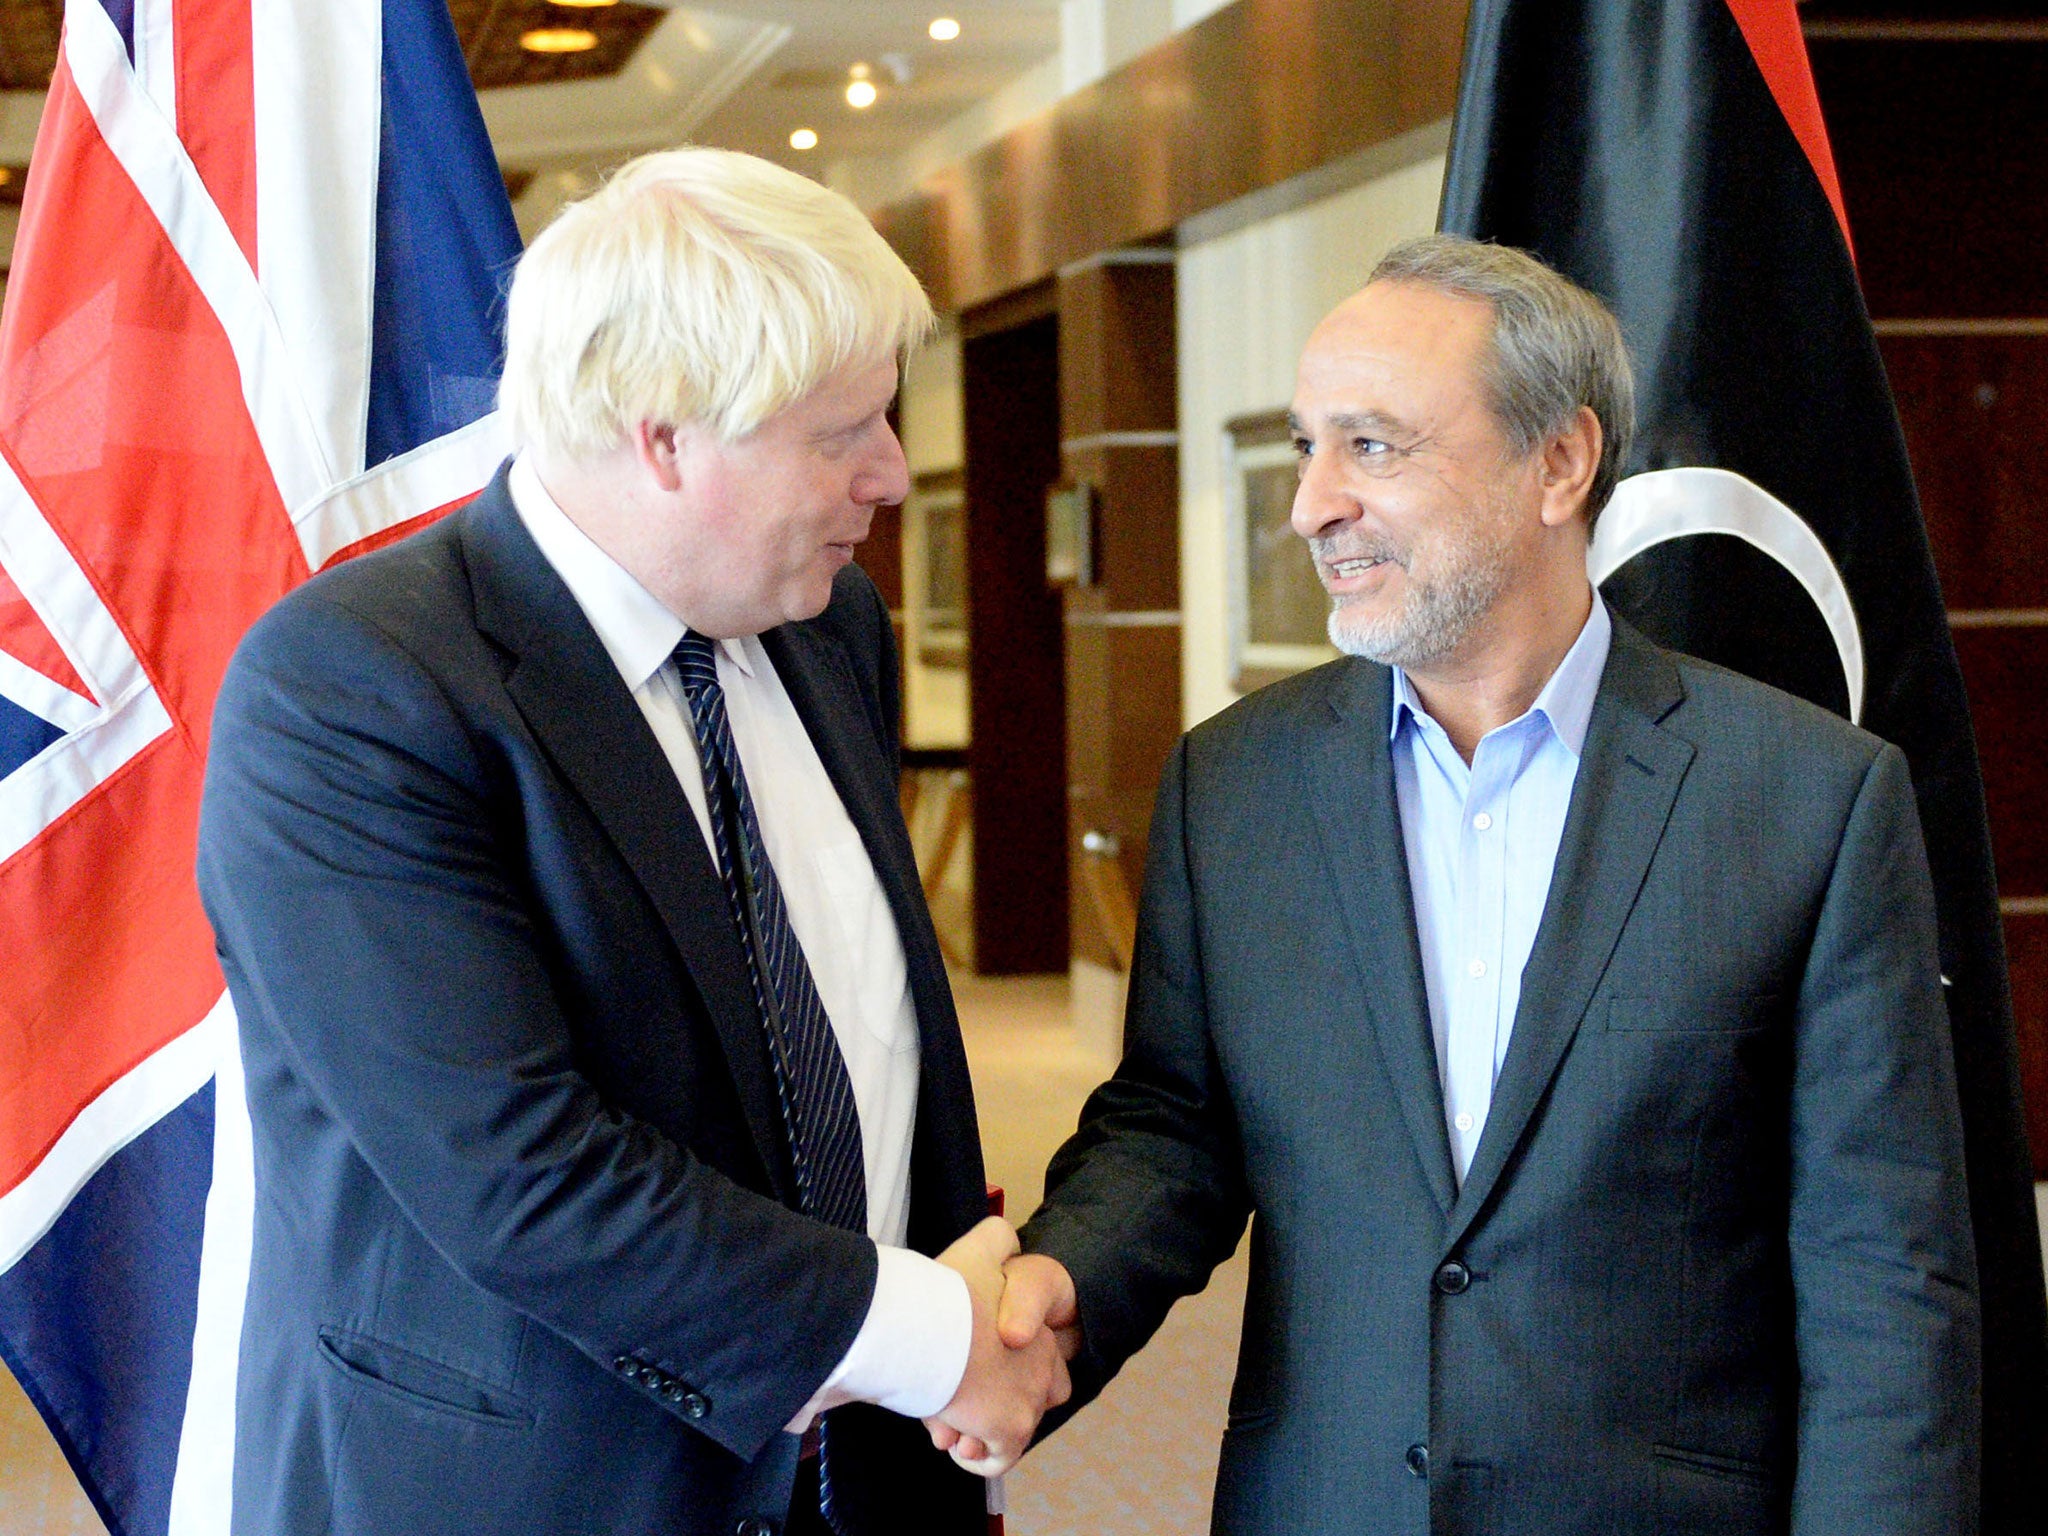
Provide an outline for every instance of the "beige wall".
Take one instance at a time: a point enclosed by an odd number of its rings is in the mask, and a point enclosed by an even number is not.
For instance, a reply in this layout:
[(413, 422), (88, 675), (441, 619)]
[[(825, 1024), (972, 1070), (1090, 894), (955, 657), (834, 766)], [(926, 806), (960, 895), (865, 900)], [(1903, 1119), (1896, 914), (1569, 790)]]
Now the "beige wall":
[(1373, 263), (1397, 240), (1433, 230), (1445, 162), (1438, 153), (1338, 193), (1180, 250), (1178, 301), (1184, 715), (1194, 725), (1232, 702), (1229, 626), (1230, 589), (1225, 504), (1225, 423), (1233, 417), (1286, 406), (1292, 393), (1296, 358), (1312, 327), (1330, 308), (1362, 284)]

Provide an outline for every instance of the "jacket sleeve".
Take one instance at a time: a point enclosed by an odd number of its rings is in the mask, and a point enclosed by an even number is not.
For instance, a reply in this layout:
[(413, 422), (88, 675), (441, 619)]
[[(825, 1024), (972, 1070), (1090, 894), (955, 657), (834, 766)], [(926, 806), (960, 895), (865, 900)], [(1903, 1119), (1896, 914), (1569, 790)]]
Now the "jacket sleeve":
[(1176, 1299), (1200, 1291), (1216, 1266), (1233, 1254), (1251, 1210), (1233, 1112), (1208, 1032), (1186, 817), (1187, 745), (1185, 737), (1165, 768), (1154, 811), (1127, 1010), (1126, 1054), (1115, 1075), (1089, 1098), (1074, 1136), (1061, 1147), (1048, 1169), (1045, 1202), (1021, 1232), (1025, 1249), (1058, 1258), (1074, 1277), (1083, 1329), (1083, 1349), (1074, 1366), (1077, 1402), (1091, 1395), (1152, 1337)]
[(1979, 1312), (1956, 1086), (1937, 961), (1933, 895), (1904, 758), (1888, 745), (1872, 761), (1848, 818), (1799, 993), (1791, 1110), (1791, 1251), (1801, 1391), (1792, 1529), (1796, 1532), (1952, 1532), (1976, 1529), (1980, 1422)]
[[(874, 1287), (876, 1253), (865, 1237), (818, 1224), (742, 1187), (646, 1124), (607, 1104), (579, 1069), (569, 1021), (542, 959), (547, 939), (522, 871), (519, 820), (491, 804), (520, 794), (425, 665), (368, 620), (306, 591), (279, 607), (250, 633), (230, 668), (217, 703), (200, 837), (199, 878), (252, 1062), (286, 1075), (316, 1104), (404, 1214), (462, 1277), (554, 1331), (727, 1449), (751, 1460), (812, 1394), (859, 1330)], [(288, 1146), (282, 1155), (308, 1160), (323, 1148)]]

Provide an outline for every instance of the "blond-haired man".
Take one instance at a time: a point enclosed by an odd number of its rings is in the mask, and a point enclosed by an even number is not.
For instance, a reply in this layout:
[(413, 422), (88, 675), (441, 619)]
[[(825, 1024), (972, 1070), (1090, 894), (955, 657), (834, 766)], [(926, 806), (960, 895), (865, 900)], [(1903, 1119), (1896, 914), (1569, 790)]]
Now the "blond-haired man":
[(918, 284), (850, 204), (800, 177), (733, 153), (685, 149), (636, 160), (538, 237), (513, 279), (502, 402), (523, 448), (476, 503), (421, 535), (307, 584), (251, 630), (221, 690), (201, 832), (201, 882), (243, 1032), (259, 1194), (238, 1414), (234, 1523), (243, 1536), (295, 1533), (978, 1531), (983, 1487), (933, 1449), (917, 1417), (936, 1416), (1013, 1455), (1066, 1378), (1049, 1337), (1005, 1351), (992, 1327), (1000, 1264), (1016, 1239), (986, 1211), (976, 1125), (957, 1025), (895, 800), (896, 686), (887, 612), (852, 558), (875, 509), (906, 494), (906, 464), (886, 418), (902, 361), (932, 321)]

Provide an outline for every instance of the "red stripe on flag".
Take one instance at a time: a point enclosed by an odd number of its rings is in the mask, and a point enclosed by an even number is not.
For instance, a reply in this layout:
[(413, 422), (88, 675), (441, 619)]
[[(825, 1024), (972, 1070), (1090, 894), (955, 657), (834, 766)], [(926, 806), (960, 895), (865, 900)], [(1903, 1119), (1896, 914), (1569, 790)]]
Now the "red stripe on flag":
[(173, 15), (178, 133), (217, 206), (226, 218), (252, 268), (257, 267), (257, 193), (251, 0), (175, 0)]
[(88, 1104), (144, 1060), (204, 1018), (224, 987), (192, 874), (202, 770), (187, 744), (167, 732), (0, 869), (0, 931), (5, 931), (7, 962), (0, 970), (0, 1194), (19, 1184)]
[(475, 500), (482, 493), (480, 489), (433, 509), (393, 524), (344, 547), (328, 558), (321, 567), (323, 571), (352, 558), (386, 547), (426, 527)]
[(231, 651), (250, 621), (308, 572), (247, 410), (228, 336), (139, 192), (102, 138), (61, 58), (45, 109), (0, 337), (0, 447), (127, 637), (175, 725), (0, 868), (0, 1186), (12, 1186), (105, 1087), (204, 1017), (222, 987), (193, 877), (204, 746), (214, 697)]
[(85, 699), (92, 700), (93, 696), (51, 633), (4, 569), (0, 569), (0, 648), (25, 665)]
[(1794, 0), (1726, 0), (1779, 109), (1801, 145), (1835, 213), (1844, 238), (1853, 247), (1846, 210)]
[(224, 330), (131, 181), (102, 139), (61, 62), (49, 98), (37, 157), (44, 163), (24, 210), (0, 342), (0, 442), (28, 490), (77, 559), (147, 669), (171, 718), (202, 753), (215, 693), (234, 645), (254, 617), (309, 574), (241, 394), (237, 363)]

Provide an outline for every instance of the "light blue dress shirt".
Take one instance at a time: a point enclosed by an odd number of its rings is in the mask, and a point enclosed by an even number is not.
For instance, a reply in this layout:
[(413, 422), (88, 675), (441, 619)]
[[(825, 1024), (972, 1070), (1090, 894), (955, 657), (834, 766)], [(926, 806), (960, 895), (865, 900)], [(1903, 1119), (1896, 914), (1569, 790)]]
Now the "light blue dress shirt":
[(1522, 977), (1544, 909), (1588, 725), (1611, 642), (1611, 621), (1597, 592), (1585, 627), (1527, 713), (1483, 736), (1468, 767), (1442, 727), (1427, 713), (1403, 671), (1394, 669), (1390, 746), (1450, 1148), (1461, 1186), (1480, 1140), (1518, 1006)]

